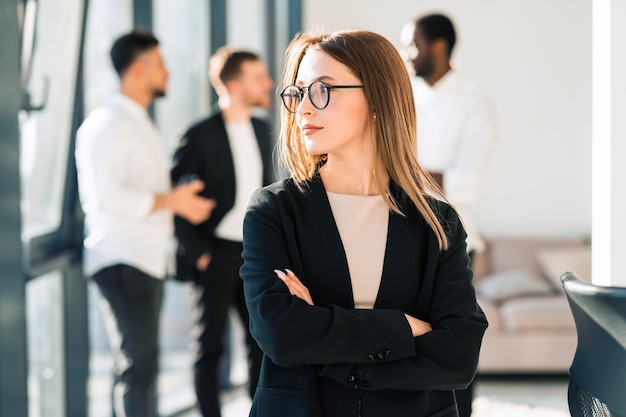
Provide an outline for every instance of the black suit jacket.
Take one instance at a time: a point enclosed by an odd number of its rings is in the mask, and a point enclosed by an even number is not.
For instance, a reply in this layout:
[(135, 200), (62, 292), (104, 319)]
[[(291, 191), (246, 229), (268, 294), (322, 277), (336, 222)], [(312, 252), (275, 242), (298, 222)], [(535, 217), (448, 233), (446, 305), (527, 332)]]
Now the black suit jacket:
[[(265, 354), (259, 383), (250, 416), (330, 417), (361, 416), (458, 416), (453, 391), (467, 386), (475, 376), (480, 346), (488, 322), (476, 301), (465, 241), (466, 235), (457, 214), (446, 204), (432, 199), (431, 205), (442, 221), (449, 237), (450, 248), (440, 251), (435, 235), (406, 195), (393, 186), (392, 190), (406, 217), (390, 212), (387, 242), (382, 278), (374, 310), (355, 310), (347, 260), (322, 181), (317, 177), (300, 191), (291, 180), (279, 182), (256, 192), (251, 201), (244, 223), (244, 263), (241, 269), (252, 334)], [(292, 269), (308, 288), (316, 305), (311, 306), (290, 294), (272, 270), (286, 268)], [(433, 331), (414, 339), (404, 313), (432, 323)]]
[[(208, 220), (201, 224), (195, 226), (179, 216), (175, 216), (175, 233), (177, 240), (177, 278), (181, 280), (193, 280), (197, 272), (195, 265), (198, 258), (205, 252), (211, 253), (215, 238), (214, 231), (224, 217), (234, 206), (236, 193), (236, 181), (233, 159), (222, 113), (217, 111), (207, 118), (191, 127), (182, 137), (174, 156), (174, 165), (171, 172), (172, 183), (176, 184), (187, 177), (200, 179), (206, 184), (200, 195), (217, 200), (217, 204)], [(259, 119), (251, 118), (263, 165), (263, 186), (275, 181), (272, 159), (273, 143), (266, 123)]]

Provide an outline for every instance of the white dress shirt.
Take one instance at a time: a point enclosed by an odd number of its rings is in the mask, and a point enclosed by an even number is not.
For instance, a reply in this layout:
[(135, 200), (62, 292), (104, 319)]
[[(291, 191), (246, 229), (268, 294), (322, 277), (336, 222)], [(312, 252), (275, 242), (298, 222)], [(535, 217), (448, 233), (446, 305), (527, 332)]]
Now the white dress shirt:
[(263, 186), (263, 166), (260, 152), (252, 123), (248, 121), (243, 123), (226, 123), (226, 129), (232, 156), (235, 171), (236, 189), (235, 202), (233, 207), (219, 223), (215, 231), (215, 235), (223, 239), (239, 242), (243, 241), (243, 223), (248, 203), (254, 191)]
[(173, 228), (173, 216), (170, 210), (152, 211), (155, 195), (168, 193), (170, 189), (169, 165), (158, 134), (145, 108), (122, 94), (116, 94), (106, 105), (93, 111), (78, 129), (75, 154), (77, 167), (80, 200), (85, 216), (84, 271), (88, 277), (108, 266), (123, 264), (135, 267), (156, 278), (165, 278)]
[(475, 211), (486, 168), (496, 136), (496, 128), (490, 104), (480, 89), (464, 80), (456, 70), (451, 70), (432, 87), (419, 77), (412, 80), (417, 115), (418, 137), (418, 158), (423, 168), (430, 172), (443, 174), (443, 186), (445, 194), (460, 214), (468, 234), (468, 250), (483, 251), (484, 247), (476, 222)]

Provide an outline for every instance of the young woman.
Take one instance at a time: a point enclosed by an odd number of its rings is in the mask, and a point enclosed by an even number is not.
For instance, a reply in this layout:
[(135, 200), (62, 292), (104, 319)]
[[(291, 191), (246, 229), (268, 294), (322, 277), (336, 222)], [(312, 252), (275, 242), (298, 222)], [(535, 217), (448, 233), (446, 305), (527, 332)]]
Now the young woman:
[(462, 223), (450, 205), (429, 196), (438, 189), (417, 162), (415, 113), (410, 82), (405, 65), (393, 45), (380, 35), (365, 31), (345, 31), (332, 34), (303, 34), (294, 39), (288, 49), (284, 79), (281, 148), (291, 178), (260, 190), (252, 197), (244, 223), (243, 264), (240, 272), (250, 316), (250, 329), (265, 355), (251, 416), (380, 417), (458, 416), (453, 390), (467, 386), (475, 375), (482, 336), (488, 324), (476, 301)]

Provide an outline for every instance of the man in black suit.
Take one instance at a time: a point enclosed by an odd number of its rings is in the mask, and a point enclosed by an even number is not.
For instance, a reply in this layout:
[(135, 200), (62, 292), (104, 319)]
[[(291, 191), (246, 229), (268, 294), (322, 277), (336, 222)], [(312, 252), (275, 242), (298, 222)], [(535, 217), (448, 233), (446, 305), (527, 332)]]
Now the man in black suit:
[(211, 58), (209, 65), (209, 78), (219, 97), (217, 110), (206, 119), (192, 126), (183, 136), (175, 157), (172, 178), (174, 184), (192, 178), (203, 179), (205, 186), (200, 195), (215, 199), (216, 205), (210, 219), (196, 226), (179, 217), (175, 218), (176, 236), (178, 240), (177, 271), (178, 279), (193, 281), (193, 292), (196, 346), (194, 371), (196, 394), (203, 417), (220, 417), (218, 374), (218, 362), (223, 349), (222, 341), (229, 308), (235, 306), (246, 330), (246, 341), (249, 352), (249, 391), (252, 398), (256, 389), (262, 353), (248, 331), (248, 312), (245, 305), (239, 270), (241, 263), (243, 217), (252, 192), (274, 180), (272, 157), (273, 143), (266, 123), (251, 115), (255, 107), (270, 107), (273, 83), (262, 60), (253, 52), (220, 48)]

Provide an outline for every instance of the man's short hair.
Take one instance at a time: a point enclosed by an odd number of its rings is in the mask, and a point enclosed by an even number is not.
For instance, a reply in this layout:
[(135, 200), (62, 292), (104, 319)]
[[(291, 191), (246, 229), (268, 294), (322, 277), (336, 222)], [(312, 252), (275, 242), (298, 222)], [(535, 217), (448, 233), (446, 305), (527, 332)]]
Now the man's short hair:
[(236, 78), (240, 75), (243, 62), (250, 61), (257, 61), (261, 59), (256, 53), (244, 50), (236, 50), (225, 46), (218, 49), (211, 57), (209, 63), (209, 79), (213, 87), (218, 90), (224, 86), (227, 82)]
[(430, 42), (439, 39), (445, 40), (448, 46), (448, 56), (452, 56), (451, 55), (456, 42), (456, 35), (453, 23), (447, 16), (440, 14), (430, 14), (432, 15), (427, 15), (420, 18), (416, 21), (416, 26), (420, 28), (423, 36)]
[(136, 30), (119, 37), (113, 44), (110, 53), (115, 72), (121, 77), (141, 53), (158, 46), (159, 42), (155, 36), (149, 32)]

